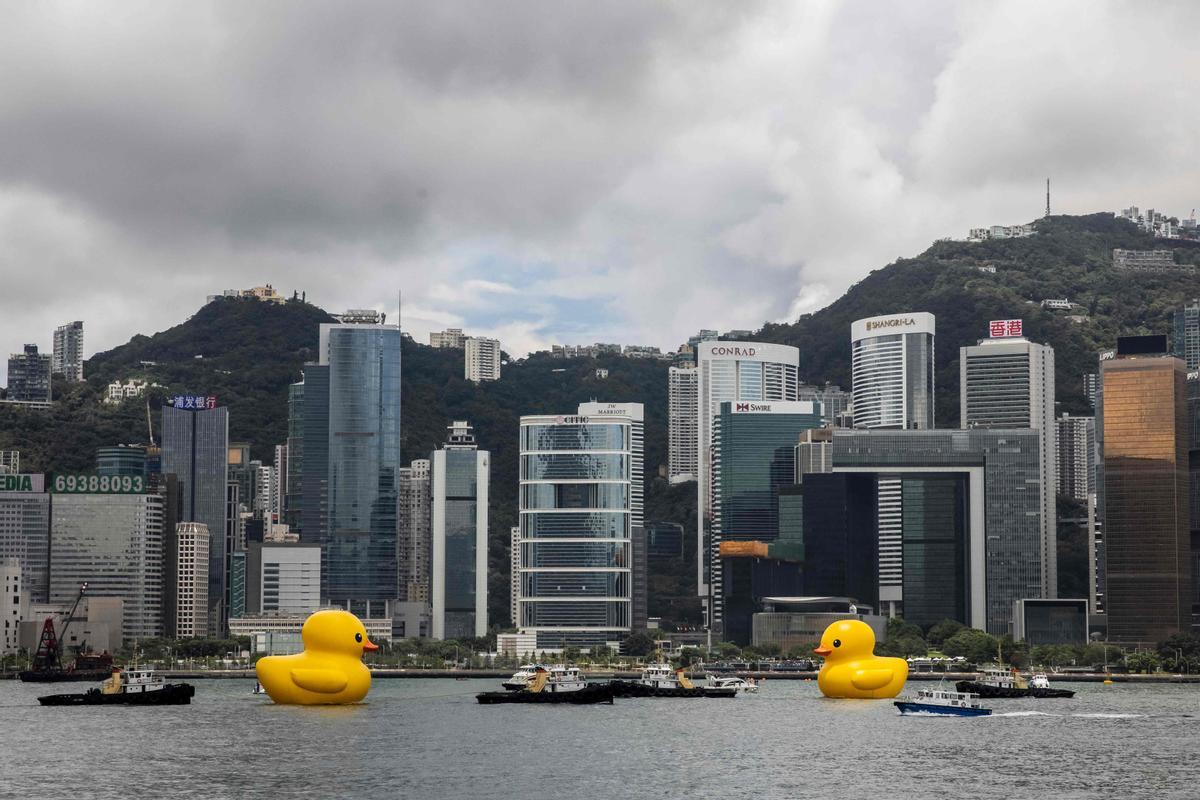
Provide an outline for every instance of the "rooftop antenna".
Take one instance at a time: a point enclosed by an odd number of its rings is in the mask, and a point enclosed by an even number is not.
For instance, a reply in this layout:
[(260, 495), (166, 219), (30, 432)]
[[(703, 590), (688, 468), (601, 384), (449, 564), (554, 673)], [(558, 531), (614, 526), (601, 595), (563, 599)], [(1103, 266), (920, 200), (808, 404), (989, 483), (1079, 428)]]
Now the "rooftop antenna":
[(1046, 180), (1046, 204), (1045, 217), (1047, 218), (1051, 215), (1050, 194), (1050, 180), (1048, 177)]

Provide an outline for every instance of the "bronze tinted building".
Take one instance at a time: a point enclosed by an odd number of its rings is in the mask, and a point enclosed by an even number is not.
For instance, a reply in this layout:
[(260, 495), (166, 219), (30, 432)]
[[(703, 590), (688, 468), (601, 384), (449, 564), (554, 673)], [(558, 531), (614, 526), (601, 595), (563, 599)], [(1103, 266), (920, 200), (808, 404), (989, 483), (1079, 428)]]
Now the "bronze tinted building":
[(1165, 337), (1131, 337), (1119, 341), (1117, 359), (1102, 362), (1104, 475), (1106, 517), (1108, 637), (1113, 642), (1155, 642), (1191, 627), (1188, 441), (1185, 362), (1165, 355)]

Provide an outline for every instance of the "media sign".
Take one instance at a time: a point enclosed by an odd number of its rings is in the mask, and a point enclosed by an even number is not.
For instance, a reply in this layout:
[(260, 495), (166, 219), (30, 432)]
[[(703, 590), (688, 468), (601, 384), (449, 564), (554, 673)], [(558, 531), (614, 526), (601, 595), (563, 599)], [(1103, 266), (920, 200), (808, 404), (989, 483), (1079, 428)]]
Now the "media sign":
[(173, 397), (171, 403), (175, 408), (184, 409), (194, 409), (199, 410), (216, 408), (217, 404), (217, 396), (212, 396), (177, 395)]
[(0, 492), (44, 492), (44, 474), (6, 474), (0, 476)]
[(139, 494), (145, 492), (145, 479), (141, 476), (103, 476), (83, 474), (55, 475), (51, 491), (57, 493)]
[(993, 320), (989, 322), (989, 338), (1002, 338), (1021, 337), (1023, 334), (1023, 320), (1019, 319), (1011, 319), (1007, 320)]

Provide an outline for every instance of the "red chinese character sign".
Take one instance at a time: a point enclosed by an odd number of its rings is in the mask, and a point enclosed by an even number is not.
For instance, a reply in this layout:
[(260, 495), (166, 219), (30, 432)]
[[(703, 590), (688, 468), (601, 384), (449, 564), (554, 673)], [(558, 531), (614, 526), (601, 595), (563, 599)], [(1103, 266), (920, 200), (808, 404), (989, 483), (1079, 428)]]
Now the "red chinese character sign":
[(989, 322), (989, 338), (1002, 338), (1021, 337), (1023, 334), (1023, 321), (1020, 319), (1012, 319), (1008, 320), (993, 320)]

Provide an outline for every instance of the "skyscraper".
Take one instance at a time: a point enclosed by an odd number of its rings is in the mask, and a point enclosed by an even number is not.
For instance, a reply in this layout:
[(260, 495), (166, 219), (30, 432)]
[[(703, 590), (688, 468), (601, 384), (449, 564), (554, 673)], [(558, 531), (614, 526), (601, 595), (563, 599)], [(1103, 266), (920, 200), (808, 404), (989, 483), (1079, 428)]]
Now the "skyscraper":
[(682, 366), (669, 368), (668, 402), (669, 446), (668, 460), (669, 464), (668, 479), (673, 484), (695, 480), (698, 470), (697, 439), (698, 407), (698, 371), (692, 363)]
[(934, 358), (935, 316), (925, 312), (912, 312), (861, 319), (851, 324), (852, 386), (855, 428), (933, 429), (935, 417), (935, 371)]
[(1175, 356), (1184, 360), (1189, 371), (1195, 371), (1200, 370), (1200, 300), (1193, 300), (1192, 304), (1174, 312), (1174, 334), (1172, 344), (1172, 351)]
[(39, 353), (37, 344), (26, 344), (22, 353), (11, 354), (8, 363), (8, 399), (12, 401), (45, 403), (51, 401), (51, 355)]
[(1064, 412), (1056, 421), (1057, 471), (1057, 493), (1087, 504), (1089, 495), (1096, 494), (1096, 430), (1094, 417), (1070, 415)]
[(208, 596), (210, 618), (216, 635), (223, 635), (228, 605), (228, 572), (232, 549), (227, 544), (227, 493), (229, 446), (228, 437), (229, 415), (226, 407), (196, 409), (162, 406), (162, 473), (177, 475), (182, 495), (181, 521), (204, 523), (211, 537)]
[[(1056, 513), (1057, 467), (1056, 427), (1054, 417), (1055, 389), (1054, 350), (1048, 345), (1036, 344), (1022, 337), (1003, 336), (980, 341), (978, 345), (962, 347), (960, 351), (960, 418), (962, 428), (1035, 429), (1041, 438), (1039, 445), (1042, 549), (1040, 563), (1042, 583), (1041, 598), (1057, 598), (1057, 536)], [(1010, 327), (996, 327), (997, 331), (1009, 331)]]
[(399, 525), (397, 554), (398, 564), (398, 599), (404, 602), (430, 604), (430, 574), (432, 553), (430, 463), (429, 459), (418, 459), (412, 461), (409, 467), (400, 469), (399, 500)]
[(212, 537), (205, 523), (181, 522), (176, 526), (175, 563), (168, 565), (175, 577), (174, 619), (169, 621), (168, 635), (179, 638), (203, 637), (208, 635), (208, 573), (210, 561), (209, 549)]
[(96, 597), (119, 597), (123, 602), (123, 636), (127, 640), (162, 636), (163, 538), (163, 499), (159, 494), (133, 493), (59, 493), (54, 495), (51, 523), (50, 580), (49, 602), (69, 604), (74, 601), (82, 583), (87, 583), (89, 593)]
[(501, 369), (501, 346), (499, 340), (481, 337), (466, 337), (464, 344), (464, 378), (477, 384), (481, 382), (499, 380)]
[(41, 474), (0, 474), (0, 562), (14, 558), (20, 562), (23, 590), (28, 593), (31, 602), (44, 603), (48, 601), (49, 580), (50, 522), (50, 496), (45, 491), (45, 476)]
[(516, 604), (519, 629), (536, 634), (538, 650), (569, 646), (590, 647), (617, 644), (631, 633), (633, 622), (633, 527), (642, 528), (641, 512), (634, 514), (632, 485), (635, 466), (643, 457), (635, 442), (634, 425), (641, 420), (641, 404), (623, 404), (638, 417), (615, 413), (602, 415), (526, 416), (521, 418), (520, 443), (519, 549), (520, 589)]
[(83, 344), (84, 338), (82, 321), (75, 321), (56, 328), (54, 333), (53, 348), (52, 371), (57, 374), (62, 374), (67, 380), (77, 382), (83, 380)]
[(746, 402), (722, 402), (713, 435), (712, 460), (714, 491), (711, 533), (712, 553), (709, 571), (712, 590), (710, 626), (716, 636), (723, 635), (723, 574), (720, 548), (722, 541), (749, 541), (772, 542), (779, 538), (779, 497), (781, 489), (795, 484), (795, 443), (802, 432), (820, 427), (822, 420), (820, 404), (812, 401)]
[(490, 455), (487, 450), (478, 450), (470, 424), (456, 420), (450, 428), (447, 442), (442, 449), (432, 452), (430, 462), (432, 559), (431, 564), (431, 635), (434, 639), (481, 637), (487, 633), (487, 545)]
[(1189, 487), (1186, 382), (1186, 364), (1182, 359), (1166, 356), (1166, 337), (1140, 337), (1119, 338), (1116, 358), (1102, 362), (1103, 406), (1103, 451), (1105, 511), (1106, 606), (1110, 642), (1159, 642), (1174, 633), (1190, 630), (1192, 602), (1188, 494)]
[(709, 572), (714, 559), (719, 559), (718, 545), (711, 540), (712, 500), (715, 488), (712, 472), (712, 452), (714, 420), (720, 412), (720, 403), (743, 401), (792, 401), (797, 399), (798, 386), (799, 349), (785, 345), (751, 342), (702, 341), (697, 343), (697, 453), (698, 471), (697, 584), (704, 611), (706, 625), (710, 623), (712, 590)]
[[(401, 360), (401, 331), (398, 325), (385, 325), (380, 317), (348, 312), (341, 323), (320, 325), (320, 363), (327, 375), (327, 390), (323, 393), (309, 383), (309, 372), (305, 371), (305, 481), (321, 478), (321, 461), (325, 462), (325, 525), (304, 528), (304, 541), (312, 542), (314, 533), (322, 546), (324, 598), (364, 617), (379, 616), (386, 601), (394, 601), (397, 590), (396, 550), (400, 460)], [(320, 436), (318, 412), (309, 410), (325, 401), (328, 428)], [(325, 454), (318, 453), (315, 440), (325, 438)]]

